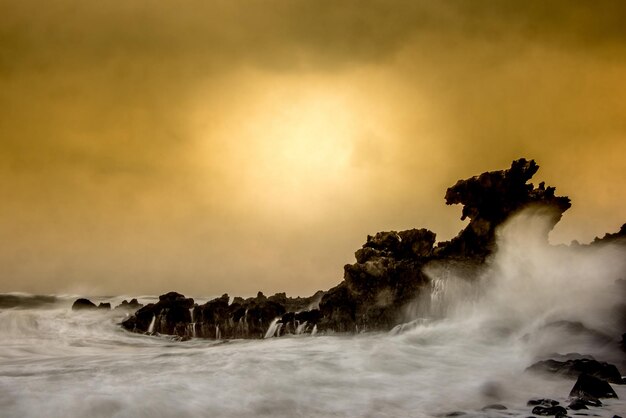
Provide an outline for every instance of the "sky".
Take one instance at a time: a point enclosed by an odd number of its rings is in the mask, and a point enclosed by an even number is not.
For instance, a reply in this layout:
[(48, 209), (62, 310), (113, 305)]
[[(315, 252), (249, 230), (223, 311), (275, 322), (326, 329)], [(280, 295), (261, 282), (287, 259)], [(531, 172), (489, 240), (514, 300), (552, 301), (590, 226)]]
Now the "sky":
[(95, 294), (158, 294), (174, 290), (190, 295), (251, 295), (259, 291), (306, 295), (336, 285), (369, 233), (424, 227), (435, 231), (439, 241), (453, 238), (463, 226), (460, 206), (445, 206), (445, 190), (461, 178), (508, 167), (514, 158), (534, 158), (541, 167), (533, 182), (545, 181), (574, 204), (550, 235), (551, 243), (587, 242), (626, 223), (626, 5), (621, 1), (313, 1), (150, 1), (0, 0), (0, 292)]

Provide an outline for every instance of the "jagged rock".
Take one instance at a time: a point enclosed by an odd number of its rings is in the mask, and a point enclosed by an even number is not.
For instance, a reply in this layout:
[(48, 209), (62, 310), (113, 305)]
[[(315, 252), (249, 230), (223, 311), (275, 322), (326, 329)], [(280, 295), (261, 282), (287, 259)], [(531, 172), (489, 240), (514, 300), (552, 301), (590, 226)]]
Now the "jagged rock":
[(446, 192), (446, 204), (463, 204), (462, 219), (470, 217), (470, 223), (458, 236), (449, 242), (440, 243), (435, 247), (435, 233), (425, 229), (380, 232), (367, 238), (365, 244), (355, 253), (356, 263), (344, 266), (344, 282), (325, 293), (320, 305), (322, 316), (320, 321), (321, 329), (341, 332), (361, 330), (388, 330), (401, 323), (414, 318), (407, 318), (403, 315), (410, 303), (415, 300), (422, 291), (429, 288), (429, 281), (422, 269), (429, 263), (462, 259), (466, 265), (479, 266), (493, 250), (496, 228), (512, 214), (529, 205), (543, 205), (554, 209), (554, 224), (560, 219), (562, 213), (570, 207), (569, 198), (555, 196), (553, 187), (546, 187), (542, 182), (537, 188), (526, 182), (538, 171), (538, 165), (532, 160), (521, 159), (513, 162), (508, 170), (488, 172), (465, 180), (460, 180)]
[(603, 405), (601, 401), (593, 396), (587, 395), (588, 396), (570, 398), (570, 403), (568, 407), (573, 410), (588, 409), (587, 406), (600, 407)]
[(133, 298), (129, 303), (127, 300), (123, 300), (120, 304), (115, 307), (115, 309), (123, 309), (136, 310), (144, 306), (142, 305), (144, 304), (139, 303), (137, 299)]
[(355, 253), (356, 263), (345, 265), (343, 281), (326, 292), (319, 292), (311, 298), (289, 298), (282, 292), (266, 298), (260, 291), (255, 298), (234, 298), (230, 305), (224, 296), (193, 309), (193, 321), (183, 312), (184, 308), (179, 306), (184, 296), (174, 293), (161, 296), (158, 303), (145, 306), (124, 322), (126, 329), (145, 332), (155, 317), (155, 332), (216, 338), (257, 338), (263, 336), (269, 324), (276, 320), (282, 329), (277, 332), (298, 332), (300, 325), (307, 321), (306, 329), (315, 324), (321, 331), (354, 332), (392, 329), (396, 325), (415, 319), (406, 317), (415, 300), (425, 291), (430, 292), (430, 280), (422, 269), (433, 263), (460, 263), (476, 270), (494, 250), (496, 228), (511, 215), (529, 205), (545, 206), (553, 209), (555, 224), (570, 206), (569, 198), (555, 196), (555, 189), (541, 184), (536, 188), (528, 182), (540, 167), (532, 160), (520, 159), (512, 162), (510, 169), (488, 172), (458, 182), (447, 190), (445, 197), (446, 204), (463, 204), (462, 219), (470, 218), (469, 224), (453, 240), (435, 245), (436, 234), (426, 229), (380, 232), (367, 238), (365, 244)]
[[(234, 298), (231, 304), (229, 295), (225, 294), (202, 305), (194, 304), (194, 300), (174, 292), (159, 296), (159, 303), (146, 305), (133, 315), (123, 321), (122, 325), (125, 329), (136, 332), (151, 332), (176, 336), (180, 340), (196, 337), (215, 339), (250, 338), (263, 338), (270, 324), (275, 320), (281, 321), (284, 327), (282, 333), (310, 332), (319, 320), (320, 314), (316, 309), (292, 312), (286, 317), (286, 307), (297, 308), (316, 305), (321, 296), (320, 291), (308, 298), (290, 298), (283, 294), (278, 294), (268, 297), (259, 292), (255, 298)], [(304, 327), (297, 328), (305, 323)]]
[(111, 308), (111, 304), (107, 302), (108, 303), (98, 303), (100, 304), (96, 307), (99, 309), (110, 310)]
[(592, 245), (600, 245), (612, 243), (622, 244), (626, 244), (626, 223), (621, 226), (619, 231), (615, 233), (607, 233), (601, 238), (596, 237), (592, 243)]
[(578, 378), (574, 386), (569, 394), (570, 398), (579, 398), (583, 399), (588, 398), (617, 398), (616, 394), (608, 382), (599, 378), (583, 373)]
[(551, 359), (537, 362), (526, 369), (535, 372), (541, 372), (555, 374), (570, 377), (577, 377), (582, 373), (609, 381), (613, 383), (621, 383), (621, 375), (616, 366), (608, 363), (584, 358), (586, 359), (576, 359), (564, 361), (559, 361)]
[(72, 306), (72, 310), (96, 309), (97, 309), (97, 306), (92, 302), (88, 299), (84, 298), (79, 298), (74, 302)]
[(446, 204), (463, 204), (462, 215), (461, 219), (470, 218), (470, 223), (459, 235), (438, 249), (438, 254), (447, 256), (474, 257), (484, 258), (493, 251), (495, 242), (495, 229), (511, 215), (523, 208), (533, 204), (546, 206), (554, 208), (553, 226), (559, 221), (562, 215), (571, 205), (569, 197), (554, 196), (555, 187), (546, 187), (542, 181), (536, 189), (532, 184), (526, 184), (540, 168), (534, 160), (527, 160), (522, 158), (513, 162), (509, 170), (486, 172), (466, 180), (460, 180), (453, 186), (448, 189), (445, 196)]

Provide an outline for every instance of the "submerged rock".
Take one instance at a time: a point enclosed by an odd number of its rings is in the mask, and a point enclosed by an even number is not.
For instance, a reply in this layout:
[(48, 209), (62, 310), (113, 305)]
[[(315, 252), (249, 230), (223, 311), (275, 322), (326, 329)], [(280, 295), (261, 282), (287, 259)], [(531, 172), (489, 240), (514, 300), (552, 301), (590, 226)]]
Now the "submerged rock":
[(567, 416), (567, 411), (564, 407), (560, 406), (535, 406), (532, 410), (532, 414), (543, 416)]

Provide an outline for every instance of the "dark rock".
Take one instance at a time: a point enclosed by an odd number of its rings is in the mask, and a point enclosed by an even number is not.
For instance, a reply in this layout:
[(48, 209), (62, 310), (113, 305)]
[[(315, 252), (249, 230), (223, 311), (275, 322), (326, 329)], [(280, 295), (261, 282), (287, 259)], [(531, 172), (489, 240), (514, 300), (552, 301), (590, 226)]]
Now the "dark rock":
[(617, 398), (616, 394), (608, 382), (599, 378), (583, 373), (578, 378), (574, 386), (569, 394), (570, 398), (580, 398), (584, 399), (589, 398)]
[(430, 280), (422, 271), (429, 262), (462, 260), (466, 265), (479, 266), (494, 249), (496, 228), (512, 214), (529, 205), (539, 205), (555, 209), (553, 223), (560, 219), (562, 213), (570, 207), (569, 198), (555, 196), (554, 188), (541, 185), (537, 188), (527, 182), (538, 170), (537, 163), (522, 159), (513, 162), (508, 170), (488, 172), (466, 180), (460, 180), (452, 187), (448, 189), (445, 197), (447, 204), (463, 204), (462, 219), (470, 217), (470, 223), (458, 236), (449, 242), (440, 243), (435, 247), (435, 233), (425, 229), (413, 229), (399, 232), (393, 231), (380, 232), (368, 237), (363, 247), (355, 252), (356, 263), (344, 266), (344, 281), (325, 294), (320, 305), (321, 316), (320, 329), (342, 332), (378, 330), (388, 330), (399, 324), (416, 318), (406, 318), (404, 314), (422, 291), (430, 291)]
[(621, 375), (616, 366), (605, 362), (601, 362), (591, 359), (576, 359), (564, 361), (559, 361), (550, 359), (538, 362), (530, 366), (527, 370), (535, 372), (541, 372), (555, 374), (570, 377), (577, 377), (582, 373), (603, 379), (613, 383), (617, 383), (621, 382)]
[(505, 410), (509, 409), (505, 406), (501, 404), (490, 404), (492, 405), (488, 405), (482, 408), (483, 411), (490, 410)]
[(111, 309), (111, 304), (109, 303), (99, 303), (98, 308), (98, 309), (102, 309), (109, 310)]
[(616, 244), (626, 244), (626, 224), (623, 224), (618, 232), (614, 233), (606, 233), (603, 238), (596, 237), (592, 243), (592, 245)]
[(123, 300), (120, 304), (115, 307), (115, 309), (123, 309), (136, 310), (144, 306), (142, 305), (144, 304), (139, 303), (137, 299), (133, 298), (129, 303), (127, 300)]
[(554, 208), (552, 225), (559, 221), (563, 213), (571, 206), (569, 198), (555, 196), (555, 187), (545, 187), (542, 182), (538, 188), (526, 183), (538, 171), (539, 167), (533, 159), (529, 161), (523, 158), (512, 162), (510, 169), (502, 171), (486, 172), (466, 180), (460, 180), (446, 191), (446, 204), (464, 204), (461, 219), (470, 218), (470, 223), (463, 231), (440, 250), (441, 254), (458, 256), (485, 257), (493, 251), (495, 242), (495, 229), (511, 215), (524, 207), (535, 204)]
[(577, 410), (588, 409), (587, 405), (586, 404), (583, 400), (579, 398), (575, 398), (569, 403), (568, 408), (572, 410)]
[(537, 399), (532, 399), (527, 402), (527, 406), (543, 406), (550, 407), (554, 406), (559, 405), (558, 401), (547, 398), (541, 398)]
[(536, 415), (545, 416), (564, 416), (567, 414), (567, 410), (563, 407), (556, 405), (558, 406), (536, 406), (532, 409), (532, 413)]
[(573, 410), (588, 409), (588, 406), (598, 407), (602, 407), (602, 402), (598, 399), (589, 395), (581, 397), (570, 398), (570, 403), (568, 407)]
[(462, 204), (462, 219), (470, 218), (469, 224), (453, 240), (435, 245), (436, 234), (426, 229), (415, 229), (379, 232), (367, 238), (361, 249), (355, 252), (356, 263), (344, 266), (343, 281), (326, 292), (318, 292), (310, 298), (289, 298), (284, 292), (267, 297), (260, 291), (255, 298), (236, 298), (229, 304), (229, 298), (224, 296), (194, 308), (193, 301), (173, 291), (159, 297), (159, 302), (141, 308), (122, 324), (127, 329), (144, 333), (154, 321), (154, 331), (173, 335), (212, 338), (262, 338), (273, 320), (278, 320), (278, 334), (314, 331), (351, 332), (389, 330), (395, 326), (416, 319), (406, 314), (413, 308), (415, 300), (431, 290), (431, 280), (423, 271), (424, 267), (440, 263), (462, 265), (476, 273), (494, 249), (496, 229), (511, 215), (530, 205), (552, 208), (553, 225), (570, 206), (569, 198), (555, 196), (555, 189), (541, 184), (536, 188), (528, 182), (540, 167), (532, 160), (520, 159), (512, 162), (510, 169), (488, 172), (458, 182), (447, 190), (445, 197), (446, 204)]
[(88, 299), (84, 298), (79, 298), (74, 302), (72, 306), (72, 310), (73, 310), (96, 309), (97, 307), (95, 304)]
[(197, 337), (215, 339), (250, 338), (262, 338), (273, 321), (278, 319), (281, 324), (280, 334), (312, 332), (320, 317), (320, 310), (314, 309), (287, 313), (285, 307), (298, 308), (316, 305), (321, 297), (320, 291), (308, 298), (291, 298), (282, 293), (267, 297), (259, 292), (255, 298), (234, 298), (232, 304), (227, 293), (202, 305), (195, 305), (193, 300), (175, 292), (159, 296), (159, 302), (147, 305), (122, 322), (122, 326), (128, 330), (136, 332), (147, 332), (154, 321), (152, 332), (177, 336), (179, 340)]
[(149, 304), (141, 308), (133, 315), (123, 321), (122, 325), (125, 329), (136, 332), (149, 332), (150, 324), (154, 322), (153, 332), (170, 335), (187, 336), (191, 331), (188, 326), (191, 322), (191, 315), (190, 310), (194, 305), (194, 301), (190, 298), (186, 298), (182, 295), (175, 292), (170, 292), (159, 297), (159, 301), (155, 304)]

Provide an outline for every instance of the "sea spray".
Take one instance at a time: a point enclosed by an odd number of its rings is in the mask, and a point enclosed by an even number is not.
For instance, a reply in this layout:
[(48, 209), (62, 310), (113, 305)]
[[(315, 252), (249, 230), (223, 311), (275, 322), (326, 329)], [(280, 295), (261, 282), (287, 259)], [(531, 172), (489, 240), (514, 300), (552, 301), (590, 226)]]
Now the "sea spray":
[(270, 324), (266, 332), (264, 337), (265, 339), (269, 338), (274, 337), (278, 328), (278, 321), (282, 318), (278, 317), (277, 316)]
[[(500, 413), (481, 411), (486, 404), (504, 403), (510, 416), (531, 416), (526, 400), (535, 397), (550, 397), (564, 404), (574, 380), (548, 378), (523, 371), (543, 354), (577, 352), (608, 361), (617, 356), (616, 344), (598, 341), (597, 334), (612, 336), (620, 329), (614, 310), (621, 296), (614, 281), (624, 275), (624, 250), (614, 246), (550, 247), (540, 227), (542, 215), (531, 211), (513, 219), (498, 232), (497, 252), (483, 266), (429, 265), (429, 274), (444, 281), (432, 287), (438, 294), (425, 293), (428, 308), (419, 319), (393, 335), (378, 333), (320, 335), (315, 338), (272, 338), (265, 341), (223, 341), (193, 340), (178, 344), (168, 336), (153, 337), (121, 331), (118, 325), (125, 312), (70, 312), (71, 300), (59, 297), (52, 305), (23, 309), (0, 310), (0, 406), (3, 416), (44, 417), (119, 416), (124, 417), (217, 416), (231, 418), (246, 416), (305, 417), (352, 417), (359, 416), (427, 418), (464, 410), (467, 416), (496, 416)], [(595, 408), (592, 413), (609, 418), (626, 410), (626, 386), (613, 385), (620, 399), (605, 400), (603, 408)], [(279, 318), (273, 320), (264, 335), (275, 336)], [(318, 333), (314, 325), (310, 335)], [(579, 321), (581, 326), (568, 326)]]
[(154, 330), (156, 321), (156, 317), (155, 314), (152, 318), (152, 319), (148, 328), (148, 333), (150, 334), (154, 333)]

